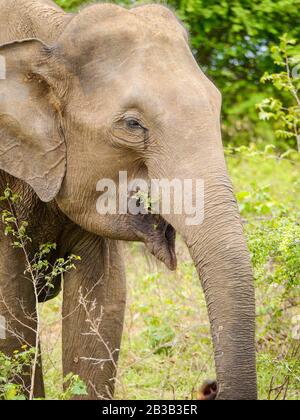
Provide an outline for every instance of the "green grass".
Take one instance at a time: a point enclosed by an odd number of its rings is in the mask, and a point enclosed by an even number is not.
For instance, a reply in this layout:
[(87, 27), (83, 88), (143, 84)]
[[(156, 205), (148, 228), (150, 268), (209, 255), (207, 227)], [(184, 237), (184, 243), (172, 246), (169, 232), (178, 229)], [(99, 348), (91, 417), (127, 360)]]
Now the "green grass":
[[(296, 223), (299, 219), (300, 197), (299, 171), (300, 167), (298, 158), (278, 159), (268, 151), (261, 154), (247, 149), (227, 155), (229, 169), (241, 209), (255, 270), (257, 305), (257, 342), (259, 393), (261, 399), (300, 399), (300, 371), (299, 354), (293, 354), (300, 342), (292, 338), (294, 316), (300, 315), (299, 307), (300, 259), (297, 254), (299, 250)], [(178, 246), (179, 269), (174, 273), (169, 272), (146, 253), (142, 244), (125, 244), (125, 250), (127, 266), (128, 296), (125, 327), (121, 353), (116, 397), (120, 399), (194, 399), (203, 380), (215, 377), (210, 331), (205, 302), (198, 278), (185, 245), (179, 239)], [(47, 392), (49, 398), (57, 398), (60, 391), (60, 325), (60, 298), (46, 305), (44, 316), (45, 323), (51, 322), (51, 328), (45, 332), (43, 341), (50, 347), (54, 344), (54, 351), (49, 353), (45, 363)], [(271, 392), (270, 388), (279, 388)]]
[(209, 326), (204, 299), (194, 267), (183, 244), (179, 244), (180, 263), (177, 273), (170, 273), (150, 257), (143, 257), (142, 247), (136, 246), (126, 248), (127, 272), (129, 288), (125, 332), (121, 357), (118, 393), (118, 398), (143, 399), (163, 398), (190, 399), (198, 389), (200, 384), (205, 378), (214, 377), (214, 371)]

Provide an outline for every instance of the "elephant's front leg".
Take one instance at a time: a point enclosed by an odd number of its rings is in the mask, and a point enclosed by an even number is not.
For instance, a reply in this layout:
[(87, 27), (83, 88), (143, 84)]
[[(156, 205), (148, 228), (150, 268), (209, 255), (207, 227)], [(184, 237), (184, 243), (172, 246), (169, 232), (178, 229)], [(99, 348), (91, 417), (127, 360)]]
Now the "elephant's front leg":
[(16, 356), (18, 351), (20, 354), (24, 349), (29, 350), (37, 347), (37, 336), (39, 328), (37, 320), (36, 303), (33, 286), (30, 280), (24, 277), (25, 263), (24, 257), (21, 250), (16, 250), (11, 247), (10, 241), (0, 232), (0, 351), (17, 362), (15, 368), (11, 369), (9, 381), (13, 384), (19, 384), (21, 387), (19, 392), (27, 397), (44, 397), (44, 388), (42, 374), (41, 360), (39, 356), (36, 364), (36, 360), (33, 356), (32, 363), (29, 361), (26, 362)]
[(119, 242), (104, 239), (85, 233), (81, 232), (81, 237), (71, 252), (80, 256), (82, 260), (78, 265), (77, 270), (67, 275), (64, 282), (63, 313), (63, 364), (64, 376), (70, 373), (78, 374), (88, 387), (88, 399), (109, 399), (113, 398), (118, 359), (123, 328), (126, 294), (125, 276)]

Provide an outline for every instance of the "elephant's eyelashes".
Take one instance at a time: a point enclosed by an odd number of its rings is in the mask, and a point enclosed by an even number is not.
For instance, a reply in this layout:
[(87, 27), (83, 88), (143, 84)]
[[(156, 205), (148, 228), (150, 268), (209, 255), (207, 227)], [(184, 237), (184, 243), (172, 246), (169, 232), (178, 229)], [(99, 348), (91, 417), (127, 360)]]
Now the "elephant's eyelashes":
[(117, 120), (115, 121), (112, 132), (113, 136), (113, 142), (115, 147), (126, 147), (143, 150), (145, 149), (148, 142), (148, 129), (145, 128), (142, 122), (137, 117), (133, 116), (122, 116)]
[(131, 118), (126, 120), (126, 125), (129, 130), (136, 130), (140, 129), (141, 130), (145, 130), (145, 129), (138, 120)]

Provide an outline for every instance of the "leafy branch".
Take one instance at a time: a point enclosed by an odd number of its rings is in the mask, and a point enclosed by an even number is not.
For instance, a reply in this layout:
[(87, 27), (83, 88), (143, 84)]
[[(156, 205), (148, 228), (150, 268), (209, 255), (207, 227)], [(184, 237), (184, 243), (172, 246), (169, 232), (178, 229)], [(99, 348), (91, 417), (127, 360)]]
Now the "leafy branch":
[[(26, 352), (22, 352), (22, 355), (30, 355), (31, 359), (26, 358), (26, 365), (30, 364), (31, 372), (31, 383), (29, 393), (29, 400), (34, 399), (34, 392), (36, 372), (40, 356), (39, 349), (41, 326), (40, 313), (38, 304), (40, 295), (44, 290), (54, 288), (54, 281), (57, 276), (62, 276), (66, 273), (76, 268), (75, 262), (80, 261), (80, 257), (71, 254), (67, 259), (59, 258), (52, 264), (49, 257), (56, 248), (56, 244), (52, 243), (41, 244), (36, 252), (31, 257), (31, 252), (32, 240), (27, 232), (28, 226), (28, 221), (19, 221), (15, 207), (20, 201), (20, 197), (7, 187), (3, 194), (0, 198), (0, 202), (5, 203), (5, 209), (1, 210), (1, 220), (4, 226), (4, 236), (13, 238), (11, 244), (13, 248), (22, 250), (25, 260), (25, 268), (24, 275), (27, 280), (31, 281), (35, 298), (35, 315), (32, 316), (36, 326), (35, 331), (35, 346)], [(16, 364), (16, 355), (20, 354), (16, 350), (15, 356), (11, 359), (6, 358), (6, 363), (10, 364), (12, 371), (21, 375), (21, 371)], [(18, 386), (9, 382), (11, 394), (22, 395)], [(73, 385), (77, 382), (73, 380)], [(24, 363), (19, 365), (23, 367)], [(39, 287), (42, 283), (43, 287)]]
[(274, 63), (278, 66), (283, 68), (282, 71), (273, 74), (265, 73), (261, 79), (262, 83), (270, 82), (277, 90), (282, 92), (283, 100), (275, 98), (267, 98), (257, 105), (260, 120), (274, 120), (276, 123), (276, 137), (283, 139), (296, 139), (298, 150), (300, 153), (300, 97), (299, 93), (300, 85), (300, 53), (298, 53), (298, 48), (296, 39), (291, 39), (285, 34), (280, 39), (280, 45), (271, 47), (271, 53)]

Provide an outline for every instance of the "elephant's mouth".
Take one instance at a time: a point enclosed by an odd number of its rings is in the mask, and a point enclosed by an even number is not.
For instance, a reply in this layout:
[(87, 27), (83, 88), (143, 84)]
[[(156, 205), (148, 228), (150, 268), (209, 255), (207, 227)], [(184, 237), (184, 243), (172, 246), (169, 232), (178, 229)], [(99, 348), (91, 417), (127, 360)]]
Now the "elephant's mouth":
[(175, 245), (176, 233), (175, 229), (160, 216), (148, 214), (140, 217), (137, 228), (138, 228), (137, 234), (144, 243), (152, 255), (165, 264), (172, 271), (177, 268), (177, 259), (175, 249)]

